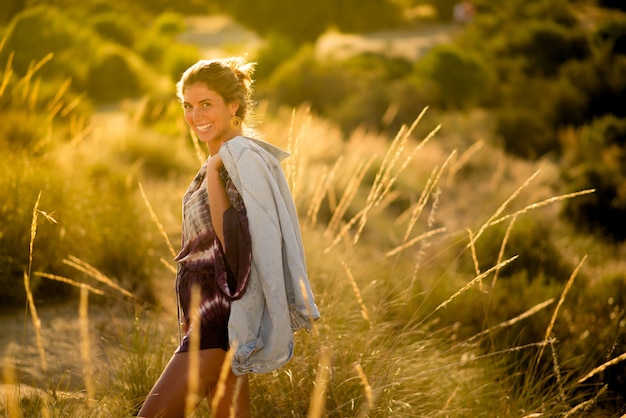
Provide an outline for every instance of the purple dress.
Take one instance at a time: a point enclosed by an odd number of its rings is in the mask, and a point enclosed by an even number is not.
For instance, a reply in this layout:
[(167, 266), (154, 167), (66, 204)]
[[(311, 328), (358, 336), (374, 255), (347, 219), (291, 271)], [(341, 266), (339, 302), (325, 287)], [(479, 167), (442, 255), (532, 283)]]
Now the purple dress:
[(206, 171), (207, 159), (188, 188), (183, 198), (182, 248), (175, 260), (179, 261), (176, 279), (176, 286), (182, 323), (185, 334), (176, 352), (185, 352), (189, 350), (191, 298), (192, 288), (197, 285), (200, 290), (200, 349), (219, 348), (225, 350), (229, 349), (228, 326), (231, 301), (240, 298), (245, 290), (249, 278), (251, 262), (251, 242), (244, 203), (238, 191), (224, 169), (220, 173), (226, 191), (232, 206), (225, 211), (223, 216), (224, 238), (224, 249), (215, 234), (211, 220), (206, 179)]

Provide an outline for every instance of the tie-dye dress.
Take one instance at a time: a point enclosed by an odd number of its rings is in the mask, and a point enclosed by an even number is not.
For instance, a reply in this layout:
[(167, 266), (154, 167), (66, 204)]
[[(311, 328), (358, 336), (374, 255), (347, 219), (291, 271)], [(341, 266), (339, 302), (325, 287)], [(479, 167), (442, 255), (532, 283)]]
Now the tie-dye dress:
[(200, 349), (218, 348), (229, 350), (228, 332), (228, 323), (231, 301), (240, 298), (245, 290), (249, 278), (251, 261), (251, 242), (245, 208), (242, 198), (225, 170), (220, 171), (221, 177), (232, 206), (225, 211), (223, 220), (224, 232), (224, 249), (214, 233), (209, 207), (206, 179), (206, 169), (207, 161), (201, 168), (187, 190), (183, 198), (182, 248), (176, 259), (179, 263), (177, 271), (176, 284), (182, 327), (185, 333), (176, 352), (185, 352), (189, 350), (189, 340), (192, 333), (189, 328), (191, 307), (192, 290), (196, 285), (200, 290)]

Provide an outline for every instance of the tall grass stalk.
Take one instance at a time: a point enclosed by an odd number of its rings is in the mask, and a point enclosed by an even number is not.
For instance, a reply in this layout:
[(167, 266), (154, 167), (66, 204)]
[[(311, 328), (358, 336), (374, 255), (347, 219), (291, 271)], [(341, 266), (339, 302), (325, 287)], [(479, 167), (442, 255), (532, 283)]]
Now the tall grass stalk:
[[(503, 238), (498, 255), (497, 263), (501, 262), (504, 257), (504, 252), (514, 225), (517, 218), (517, 214), (511, 218), (511, 220), (508, 225)], [(499, 270), (494, 273), (491, 285), (491, 289), (495, 288), (496, 283), (498, 278)]]
[(188, 389), (185, 401), (185, 415), (189, 415), (196, 407), (202, 399), (199, 392), (200, 356), (199, 350), (200, 348), (201, 325), (200, 316), (201, 291), (198, 285), (193, 285), (191, 292), (190, 305), (192, 308), (190, 312), (190, 338), (188, 356), (189, 360), (187, 376), (188, 380), (187, 385)]
[[(40, 60), (36, 62), (32, 62), (29, 67), (26, 73), (19, 82), (18, 85), (23, 86), (22, 95), (22, 101), (27, 104), (28, 101), (28, 97), (31, 96), (32, 85), (32, 81), (35, 74), (48, 62), (52, 60), (54, 55), (53, 53), (49, 53)], [(37, 92), (35, 88), (35, 93)]]
[(333, 166), (331, 170), (323, 174), (320, 179), (315, 190), (315, 192), (311, 201), (307, 214), (308, 225), (315, 226), (317, 222), (317, 217), (325, 196), (335, 178), (335, 174), (337, 170), (341, 165), (343, 161), (343, 157), (340, 157)]
[[(599, 397), (603, 395), (608, 390), (608, 385), (603, 385), (603, 386), (594, 397), (580, 403), (568, 411), (563, 416), (563, 418), (567, 418), (579, 416), (578, 414), (581, 412), (585, 412), (589, 407), (596, 403)], [(624, 414), (619, 418), (625, 418), (626, 414)]]
[(496, 225), (513, 217), (518, 216), (532, 210), (540, 208), (557, 202), (582, 196), (596, 192), (595, 189), (587, 189), (580, 191), (552, 197), (539, 202), (528, 205), (521, 209), (510, 214), (498, 218), (494, 215), (484, 226), (483, 231), (488, 227)]
[(362, 367), (361, 364), (358, 363), (354, 366), (363, 386), (364, 391), (367, 402), (367, 407), (360, 411), (360, 413), (356, 416), (367, 416), (368, 411), (374, 407), (374, 397), (372, 392), (372, 388)]
[(86, 396), (88, 405), (90, 408), (94, 408), (96, 402), (95, 400), (96, 396), (95, 387), (92, 380), (93, 370), (91, 356), (91, 350), (89, 326), (88, 311), (88, 301), (89, 289), (86, 287), (81, 287), (80, 295), (79, 314), (80, 333), (81, 337), (80, 350), (83, 363), (83, 373), (86, 391)]
[(358, 286), (349, 268), (345, 262), (342, 262), (342, 264), (350, 281), (358, 303), (361, 309), (361, 313), (364, 319), (365, 319), (371, 328), (372, 322), (369, 315), (367, 307), (365, 305)]
[[(558, 357), (556, 350), (554, 346), (554, 340), (550, 339), (548, 344), (550, 348), (552, 356), (553, 365), (553, 369), (558, 390), (559, 396), (560, 401), (564, 403), (567, 402), (567, 397), (566, 397), (563, 385), (563, 380), (561, 375), (561, 371), (559, 366)], [(540, 349), (543, 350), (543, 347)]]
[(456, 175), (460, 169), (464, 167), (466, 163), (470, 161), (474, 154), (484, 147), (484, 141), (479, 140), (474, 143), (451, 165), (448, 176), (446, 180), (447, 186), (451, 186)]
[(123, 288), (111, 279), (94, 267), (74, 256), (70, 255), (68, 259), (64, 259), (63, 263), (83, 272), (92, 277), (98, 281), (108, 286), (131, 299), (134, 299), (135, 297), (133, 293)]
[(511, 202), (518, 197), (521, 192), (536, 178), (540, 171), (541, 170), (537, 170), (512, 194), (501, 204), (485, 223), (480, 227), (470, 243), (469, 242), (468, 247), (475, 244), (476, 240), (483, 234), (486, 229), (494, 224), (494, 220), (496, 220), (509, 204)]
[(514, 256), (502, 262), (497, 264), (489, 269), (473, 278), (472, 280), (439, 305), (429, 314), (422, 320), (422, 322), (427, 318), (431, 316), (435, 313), (441, 309), (445, 307), (456, 298), (465, 292), (469, 289), (475, 284), (483, 279), (493, 272), (498, 270), (512, 262), (519, 257), (518, 256)]
[(511, 319), (502, 322), (496, 325), (482, 331), (478, 333), (467, 339), (468, 344), (481, 337), (492, 333), (498, 330), (509, 327), (525, 319), (526, 319), (544, 309), (554, 303), (554, 298), (551, 298), (534, 306), (521, 314)]
[(78, 288), (85, 289), (93, 293), (100, 295), (106, 294), (101, 290), (93, 287), (87, 284), (75, 281), (71, 279), (56, 275), (42, 272), (35, 272), (34, 274), (40, 277), (46, 278), (52, 280), (62, 282)]
[(364, 178), (374, 161), (375, 157), (373, 155), (366, 163), (360, 162), (355, 169), (353, 174), (349, 176), (349, 181), (341, 198), (333, 213), (331, 218), (327, 225), (324, 234), (327, 237), (331, 237), (340, 226), (343, 218), (353, 201)]
[(436, 229), (430, 230), (420, 235), (415, 237), (399, 246), (385, 253), (385, 257), (391, 257), (399, 254), (406, 249), (411, 247), (414, 245), (434, 236), (441, 234), (447, 231), (447, 227), (441, 227)]
[[(216, 418), (219, 404), (225, 396), (228, 377), (232, 367), (232, 362), (236, 348), (235, 344), (227, 351), (220, 369), (219, 377), (213, 397), (211, 400), (211, 418)], [(236, 416), (236, 394), (237, 390), (236, 389), (231, 404), (231, 416)], [(238, 387), (240, 384), (238, 378), (237, 380)]]
[[(37, 232), (38, 218), (39, 209), (38, 208), (42, 192), (40, 191), (34, 206), (32, 214), (32, 219), (30, 231), (29, 254), (29, 261), (27, 270), (23, 275), (27, 303), (32, 319), (40, 361), (41, 367), (45, 374), (48, 368), (41, 330), (41, 322), (38, 315), (30, 285), (30, 279), (31, 275), (35, 240)], [(42, 402), (41, 409), (41, 413), (43, 417), (50, 417), (50, 412), (47, 402)]]
[[(2, 97), (12, 77), (13, 73), (12, 63), (15, 55), (12, 51), (9, 56), (6, 64), (2, 81), (0, 84), (0, 97)], [(7, 39), (3, 38), (3, 42)], [(0, 44), (0, 46), (0, 52), (2, 49)]]
[(359, 218), (359, 223), (353, 239), (353, 243), (357, 243), (364, 227), (367, 221), (368, 215), (372, 208), (376, 207), (387, 195), (397, 180), (399, 175), (405, 170), (415, 154), (439, 131), (440, 125), (431, 131), (413, 150), (404, 160), (398, 169), (392, 174), (404, 150), (404, 148), (413, 131), (423, 116), (426, 110), (425, 108), (418, 117), (408, 129), (403, 126), (398, 133), (388, 148), (385, 156), (377, 173), (369, 193), (365, 207)]
[[(407, 241), (418, 219), (429, 200), (443, 173), (448, 164), (456, 152), (452, 152), (440, 168), (435, 167), (427, 181), (426, 185), (422, 191), (418, 200), (413, 209), (403, 238), (403, 242)], [(434, 214), (434, 211), (430, 212)], [(434, 210), (435, 205), (433, 205)]]
[[(289, 126), (287, 151), (290, 153), (290, 158), (285, 168), (285, 169), (293, 199), (296, 200), (299, 192), (297, 179), (299, 170), (302, 169), (300, 162), (300, 153), (299, 155), (301, 135), (299, 134), (294, 135), (294, 127), (295, 123), (296, 109), (294, 108), (291, 114), (291, 118)], [(305, 121), (300, 131), (301, 132), (306, 129), (311, 120), (310, 106), (305, 109)]]
[(19, 403), (17, 401), (19, 394), (19, 388), (14, 367), (9, 357), (9, 351), (8, 348), (2, 362), (3, 376), (3, 383), (6, 389), (3, 391), (5, 404), (6, 405), (8, 418), (20, 418), (21, 414)]
[(42, 192), (40, 191), (34, 206), (32, 214), (32, 219), (30, 231), (29, 254), (29, 259), (28, 268), (23, 275), (25, 292), (26, 292), (27, 303), (31, 316), (36, 336), (36, 340), (42, 369), (45, 373), (48, 368), (41, 332), (41, 322), (38, 316), (36, 307), (34, 301), (33, 295), (31, 291), (30, 281), (33, 259), (34, 245), (37, 232), (38, 212), (39, 214), (38, 208)]
[[(586, 260), (587, 256), (585, 255), (575, 268), (567, 282), (565, 287), (560, 297), (556, 307), (553, 313), (549, 324), (546, 330), (544, 338), (546, 340), (551, 336), (559, 311), (565, 300), (566, 296), (570, 289), (579, 271)], [(543, 348), (539, 352), (537, 359), (538, 363), (543, 353)]]
[(170, 239), (152, 206), (142, 186), (141, 182), (138, 182), (139, 188), (143, 200), (150, 214), (152, 219), (157, 227), (157, 228), (161, 235), (164, 239), (166, 243), (171, 255), (175, 257), (176, 253), (171, 243)]
[(334, 246), (338, 244), (349, 230), (356, 224), (357, 226), (352, 242), (354, 245), (358, 242), (361, 234), (367, 222), (368, 216), (372, 209), (380, 204), (389, 194), (398, 177), (408, 166), (413, 157), (436, 133), (440, 129), (440, 125), (431, 131), (414, 149), (404, 160), (399, 169), (392, 175), (393, 170), (404, 149), (405, 144), (413, 130), (421, 118), (425, 110), (424, 110), (407, 131), (406, 127), (402, 127), (390, 145), (372, 184), (365, 207), (358, 211), (344, 226), (337, 234), (331, 243), (325, 250), (326, 253), (330, 252)]
[(626, 352), (606, 362), (595, 368), (588, 373), (577, 381), (578, 384), (582, 383), (588, 380), (592, 377), (602, 372), (608, 368), (621, 362), (626, 360)]
[(326, 401), (325, 399), (330, 376), (330, 371), (331, 357), (328, 349), (323, 347), (321, 351), (316, 374), (315, 375), (315, 383), (311, 398), (309, 409), (307, 414), (307, 418), (320, 418), (324, 416)]

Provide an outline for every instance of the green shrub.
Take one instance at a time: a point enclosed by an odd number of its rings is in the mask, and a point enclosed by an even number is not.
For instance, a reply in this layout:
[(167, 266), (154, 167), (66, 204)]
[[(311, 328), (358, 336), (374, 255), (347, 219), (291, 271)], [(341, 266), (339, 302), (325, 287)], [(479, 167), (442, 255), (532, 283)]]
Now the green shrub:
[(23, 9), (24, 5), (22, 0), (4, 0), (0, 5), (0, 26), (7, 24), (11, 21), (13, 17)]
[(4, 127), (0, 133), (0, 145), (4, 149), (22, 153), (31, 152), (29, 153), (39, 154), (44, 151), (49, 144), (50, 137), (46, 142), (49, 127), (46, 123), (46, 118), (44, 112), (36, 112), (13, 108), (11, 108), (2, 112), (0, 116), (0, 124)]
[(148, 63), (161, 73), (166, 75), (173, 80), (178, 80), (183, 71), (193, 63), (199, 59), (199, 53), (196, 46), (180, 43), (174, 38), (185, 29), (185, 24), (182, 16), (175, 13), (164, 12), (155, 19), (150, 28), (138, 41), (136, 46), (136, 50), (143, 58)]
[(88, 84), (88, 93), (90, 97), (97, 102), (104, 103), (117, 101), (124, 98), (141, 96), (148, 88), (144, 85), (145, 79), (139, 74), (142, 69), (134, 66), (129, 57), (130, 51), (115, 47), (111, 47), (103, 50), (99, 55), (89, 73)]
[(549, 122), (540, 114), (532, 109), (511, 107), (513, 108), (505, 108), (495, 111), (495, 115), (497, 127), (497, 133), (502, 139), (506, 151), (514, 155), (530, 159), (536, 159), (543, 156), (554, 149), (554, 145), (557, 141), (554, 133), (550, 128)]
[(523, 70), (529, 74), (536, 74), (544, 76), (551, 76), (556, 74), (560, 65), (569, 60), (581, 60), (589, 56), (590, 50), (586, 37), (582, 31), (573, 31), (571, 27), (566, 27), (550, 22), (532, 21), (525, 25), (518, 27), (512, 38), (509, 51), (510, 55), (518, 55), (523, 58), (524, 62)]
[(324, 115), (329, 115), (332, 108), (354, 92), (356, 80), (347, 73), (341, 70), (340, 63), (331, 60), (321, 61), (316, 60), (313, 49), (309, 47), (303, 47), (292, 59), (282, 64), (275, 72), (267, 84), (257, 90), (262, 95), (270, 95), (279, 103), (290, 106), (298, 106), (305, 102), (309, 102), (313, 110)]
[(64, 16), (58, 9), (48, 6), (39, 6), (34, 8), (30, 8), (18, 14), (8, 27), (6, 43), (0, 53), (0, 66), (4, 68), (10, 54), (14, 53), (12, 66), (16, 73), (21, 76), (25, 75), (32, 64), (41, 60), (50, 53), (54, 54), (53, 60), (48, 63), (39, 71), (38, 75), (44, 78), (66, 79), (70, 77), (78, 88), (85, 85), (94, 54), (100, 46), (100, 40), (88, 26), (80, 25)]
[(151, 30), (163, 36), (172, 38), (182, 33), (187, 28), (182, 14), (166, 11), (159, 14), (152, 23)]
[(576, 199), (567, 201), (564, 210), (565, 217), (586, 231), (594, 231), (619, 241), (626, 240), (626, 227), (623, 222), (626, 211), (626, 171), (624, 164), (626, 153), (626, 119), (607, 116), (596, 120), (591, 125), (583, 127), (578, 135), (567, 143), (565, 153), (563, 174), (571, 190), (595, 189), (595, 193)]
[(260, 85), (270, 78), (270, 77), (279, 66), (297, 53), (298, 47), (289, 37), (273, 32), (266, 36), (263, 45), (256, 51), (256, 58), (257, 66), (255, 72), (255, 77)]
[[(0, 217), (4, 220), (0, 226), (0, 286), (3, 290), (0, 297), (2, 306), (16, 306), (24, 303), (25, 297), (23, 274), (28, 273), (29, 257), (29, 247), (34, 206), (41, 191), (41, 200), (38, 207), (56, 218), (63, 212), (62, 205), (63, 193), (67, 180), (47, 162), (27, 157), (25, 153), (14, 154), (7, 151), (0, 162), (0, 167), (3, 174), (0, 179), (1, 202)], [(62, 228), (48, 220), (39, 212), (35, 238), (32, 270), (30, 278), (31, 290), (37, 298), (44, 295), (49, 299), (68, 294), (68, 286), (53, 284), (33, 274), (37, 271), (44, 271), (59, 274), (65, 270), (61, 261), (67, 253)]]
[(89, 21), (90, 24), (101, 37), (129, 48), (132, 48), (135, 43), (138, 36), (136, 24), (129, 15), (111, 11), (94, 15)]
[(430, 80), (434, 83), (439, 91), (439, 101), (448, 108), (465, 108), (479, 103), (488, 96), (492, 80), (490, 70), (479, 55), (452, 45), (442, 45), (433, 48), (423, 59), (417, 62), (415, 70), (420, 77)]

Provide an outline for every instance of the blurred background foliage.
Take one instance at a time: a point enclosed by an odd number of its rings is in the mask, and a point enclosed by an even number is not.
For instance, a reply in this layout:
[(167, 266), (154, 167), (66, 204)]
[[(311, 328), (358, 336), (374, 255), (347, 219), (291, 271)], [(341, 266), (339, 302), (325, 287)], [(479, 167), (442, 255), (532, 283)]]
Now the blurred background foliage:
[[(468, 123), (454, 123), (479, 113), (485, 141), (496, 156), (464, 165), (462, 174), (471, 194), (495, 194), (499, 191), (474, 185), (484, 183), (484, 173), (499, 170), (495, 159), (554, 164), (558, 171), (555, 194), (595, 188), (595, 193), (563, 201), (557, 216), (570, 231), (592, 241), (600, 258), (626, 242), (626, 42), (626, 4), (619, 0), (475, 0), (476, 18), (467, 26), (451, 22), (455, 1), (401, 0), (344, 1), (322, 0), (297, 5), (283, 0), (250, 1), (152, 1), (4, 0), (0, 5), (0, 146), (4, 151), (0, 164), (0, 306), (24, 305), (23, 272), (28, 263), (29, 232), (33, 206), (41, 190), (41, 209), (54, 208), (57, 225), (40, 216), (34, 269), (61, 275), (75, 274), (63, 260), (75, 253), (149, 302), (156, 300), (151, 283), (158, 268), (150, 257), (165, 250), (138, 192), (137, 181), (158, 184), (161, 180), (188, 181), (195, 155), (175, 103), (173, 86), (182, 71), (202, 55), (197, 47), (180, 42), (179, 37), (186, 29), (186, 16), (227, 13), (264, 40), (251, 56), (258, 64), (255, 98), (277, 112), (283, 107), (309, 106), (313, 113), (336, 125), (345, 141), (355, 132), (374, 132), (393, 137), (403, 125), (410, 124), (425, 105), (453, 139), (446, 146), (468, 148), (475, 139)], [(570, 245), (561, 227), (548, 218), (521, 221), (510, 237), (510, 250), (522, 254), (520, 263), (502, 272), (503, 291), (493, 294), (493, 321), (504, 320), (558, 293), (573, 267)], [(568, 309), (578, 315), (556, 332), (566, 341), (563, 349), (575, 354), (573, 362), (592, 356), (607, 358), (624, 343), (624, 331), (608, 332), (624, 321), (626, 274), (618, 269), (608, 269), (595, 277), (583, 276)], [(450, 25), (454, 35), (450, 42), (433, 47), (417, 60), (374, 52), (356, 53), (347, 57), (319, 56), (315, 47), (318, 38), (329, 31), (360, 33), (397, 29), (410, 32), (434, 25)], [(101, 135), (111, 136), (106, 149), (99, 150), (90, 132), (91, 119), (113, 108), (123, 108), (129, 102), (138, 103), (130, 113), (136, 126), (121, 136), (105, 130)], [(468, 336), (484, 328), (481, 300), (464, 295), (459, 309), (441, 312), (441, 320), (451, 326), (466, 317)], [(494, 343), (503, 346), (543, 339), (544, 326), (518, 326)], [(476, 249), (486, 262), (495, 263), (505, 226), (494, 228)], [(40, 298), (67, 297), (68, 287), (33, 277), (33, 292)], [(623, 367), (614, 367), (604, 376), (622, 391), (612, 399), (624, 400)], [(416, 309), (434, 309), (425, 303), (388, 314), (394, 319), (410, 321)], [(470, 261), (457, 263), (459, 271), (472, 273), (475, 266)], [(376, 238), (388, 240), (389, 225), (379, 227)], [(433, 12), (415, 19), (413, 11), (426, 7)], [(402, 213), (409, 205), (408, 200), (392, 209)], [(425, 292), (428, 282), (415, 292)]]

